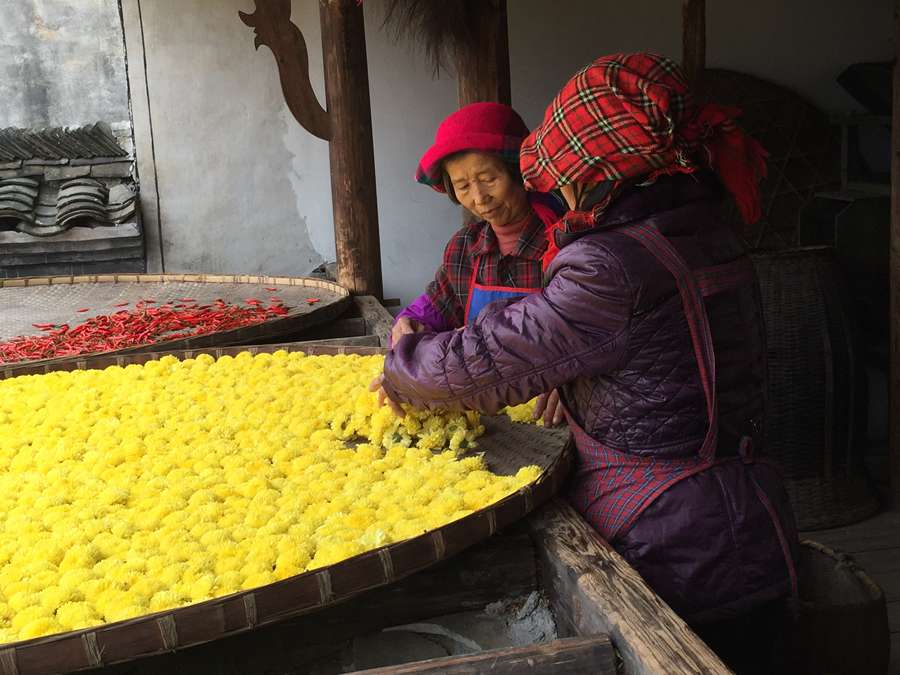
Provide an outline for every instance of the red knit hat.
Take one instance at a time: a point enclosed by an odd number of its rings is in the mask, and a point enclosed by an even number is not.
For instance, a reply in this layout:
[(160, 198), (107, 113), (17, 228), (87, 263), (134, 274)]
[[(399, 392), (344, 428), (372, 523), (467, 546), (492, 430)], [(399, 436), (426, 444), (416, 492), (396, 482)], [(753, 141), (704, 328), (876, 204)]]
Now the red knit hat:
[(418, 182), (429, 185), (435, 190), (444, 193), (441, 164), (443, 159), (455, 153), (465, 151), (478, 151), (498, 154), (506, 161), (518, 163), (520, 146), (529, 131), (521, 117), (508, 105), (489, 102), (468, 104), (445, 118), (437, 130), (434, 143), (425, 153), (420, 160), (415, 177)]

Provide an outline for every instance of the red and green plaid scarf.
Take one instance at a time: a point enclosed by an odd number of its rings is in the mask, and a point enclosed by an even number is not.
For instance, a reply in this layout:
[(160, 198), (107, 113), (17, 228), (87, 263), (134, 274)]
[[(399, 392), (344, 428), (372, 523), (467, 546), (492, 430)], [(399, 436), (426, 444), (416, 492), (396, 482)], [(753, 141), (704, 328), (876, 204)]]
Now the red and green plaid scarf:
[[(616, 198), (625, 180), (641, 177), (648, 182), (664, 174), (691, 173), (706, 167), (711, 168), (734, 197), (745, 221), (751, 223), (760, 218), (759, 181), (766, 174), (766, 152), (759, 143), (744, 133), (735, 122), (741, 110), (710, 104), (697, 108), (680, 67), (671, 59), (651, 53), (605, 55), (587, 66), (569, 80), (548, 107), (542, 123), (525, 139), (520, 152), (520, 163), (526, 189), (547, 192), (568, 184), (607, 181), (618, 183), (601, 203), (594, 205), (590, 214), (568, 214), (552, 228), (565, 230), (568, 224), (599, 223), (607, 206)], [(554, 232), (548, 232), (549, 247), (544, 260), (546, 266), (557, 251)]]

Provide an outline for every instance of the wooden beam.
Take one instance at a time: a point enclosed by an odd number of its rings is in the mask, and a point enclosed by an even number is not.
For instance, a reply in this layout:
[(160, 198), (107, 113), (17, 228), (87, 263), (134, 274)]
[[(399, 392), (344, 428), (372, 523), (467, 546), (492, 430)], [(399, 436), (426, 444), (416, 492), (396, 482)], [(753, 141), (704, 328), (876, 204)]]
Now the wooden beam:
[(577, 635), (608, 633), (621, 657), (626, 675), (724, 674), (730, 672), (716, 655), (646, 584), (637, 572), (567, 504), (556, 499), (528, 519), (537, 546), (544, 589), (550, 594), (551, 604), (561, 630)]
[(377, 347), (381, 346), (379, 338), (374, 335), (363, 335), (359, 336), (352, 336), (329, 338), (316, 338), (308, 340), (301, 340), (293, 343), (296, 345), (311, 346), (335, 346), (358, 347), (364, 346)]
[(355, 294), (372, 295), (379, 299), (383, 297), (372, 127), (363, 10), (358, 0), (320, 0), (320, 12), (327, 106), (331, 121), (330, 158), (333, 216), (334, 220), (338, 283)]
[(571, 675), (616, 675), (615, 654), (607, 635), (560, 639), (545, 643), (511, 648), (495, 649), (467, 655), (446, 657), (393, 666), (356, 671), (357, 675), (409, 675), (438, 673), (446, 675), (467, 675), (473, 673), (489, 672), (493, 675), (556, 675), (560, 673)]
[(699, 88), (706, 65), (706, 43), (705, 0), (683, 0), (682, 11), (683, 22), (682, 55), (682, 65), (689, 82), (695, 89)]
[(477, 31), (478, 38), (477, 47), (457, 54), (458, 98), (460, 106), (475, 102), (499, 102), (509, 105), (511, 101), (510, 70), (508, 38), (507, 5), (506, 0), (483, 0), (476, 11), (480, 14), (473, 21), (473, 25)]
[(305, 341), (315, 339), (362, 336), (368, 333), (365, 320), (361, 317), (357, 316), (349, 316), (346, 314), (340, 318), (335, 320), (291, 335), (291, 340), (296, 341), (301, 340)]
[[(891, 342), (889, 390), (890, 420), (889, 428), (890, 438), (890, 501), (895, 509), (900, 509), (900, 65), (895, 64), (893, 82), (892, 163), (891, 169), (892, 177), (890, 255), (890, 336)], [(894, 13), (894, 29), (896, 53), (900, 59), (900, 0), (895, 0)]]
[(365, 322), (366, 333), (377, 336), (380, 342), (380, 346), (387, 348), (394, 321), (394, 318), (377, 299), (371, 296), (357, 296), (353, 298), (357, 308)]

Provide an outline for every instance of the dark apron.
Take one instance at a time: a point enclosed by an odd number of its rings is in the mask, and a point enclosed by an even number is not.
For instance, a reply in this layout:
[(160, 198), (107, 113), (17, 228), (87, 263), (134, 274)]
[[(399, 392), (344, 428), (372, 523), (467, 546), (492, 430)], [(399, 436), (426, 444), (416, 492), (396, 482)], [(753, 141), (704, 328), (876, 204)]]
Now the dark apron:
[[(720, 464), (734, 462), (750, 465), (762, 461), (753, 456), (752, 438), (746, 436), (740, 440), (738, 456), (716, 459), (718, 439), (718, 414), (715, 389), (716, 369), (712, 338), (703, 298), (754, 282), (754, 273), (751, 261), (745, 256), (734, 262), (692, 271), (671, 243), (653, 225), (639, 224), (616, 230), (640, 243), (674, 276), (687, 320), (705, 399), (709, 426), (697, 455), (684, 458), (656, 458), (618, 451), (602, 444), (587, 434), (566, 411), (579, 456), (578, 469), (574, 477), (571, 499), (594, 528), (609, 542), (624, 535), (642, 513), (664, 492), (680, 481)], [(774, 508), (750, 472), (755, 492), (772, 519), (795, 587), (796, 577), (788, 543)]]

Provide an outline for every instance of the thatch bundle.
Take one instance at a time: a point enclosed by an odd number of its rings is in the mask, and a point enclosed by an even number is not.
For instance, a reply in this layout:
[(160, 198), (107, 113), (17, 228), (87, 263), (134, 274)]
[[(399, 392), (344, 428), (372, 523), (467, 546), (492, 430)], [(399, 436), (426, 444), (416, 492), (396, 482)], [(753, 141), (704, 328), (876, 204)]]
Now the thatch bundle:
[(486, 0), (384, 0), (385, 8), (384, 26), (392, 33), (395, 39), (403, 38), (422, 47), (436, 74), (442, 69), (447, 70), (455, 63), (459, 55), (475, 48), (479, 41), (478, 27), (483, 18), (482, 13)]

